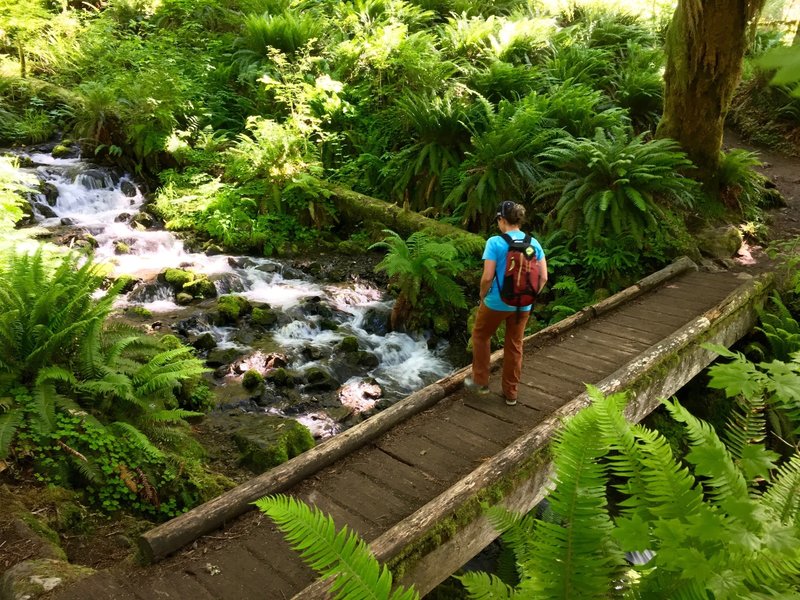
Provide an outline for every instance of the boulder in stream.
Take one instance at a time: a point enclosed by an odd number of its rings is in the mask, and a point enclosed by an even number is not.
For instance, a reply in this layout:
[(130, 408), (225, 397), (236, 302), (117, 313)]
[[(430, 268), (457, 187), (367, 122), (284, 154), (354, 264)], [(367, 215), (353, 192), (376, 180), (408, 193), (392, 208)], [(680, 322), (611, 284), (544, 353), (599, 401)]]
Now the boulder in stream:
[(243, 414), (229, 417), (233, 440), (239, 449), (241, 462), (257, 473), (261, 473), (290, 459), (313, 447), (315, 443), (309, 429), (294, 420), (263, 414)]
[(238, 322), (240, 318), (250, 313), (253, 309), (249, 301), (245, 297), (238, 295), (223, 295), (218, 298), (217, 303), (217, 322), (221, 325), (234, 324)]
[(33, 205), (36, 210), (42, 217), (47, 218), (57, 218), (58, 216), (52, 209), (48, 204), (41, 202), (34, 202)]
[(321, 392), (328, 391), (333, 391), (339, 388), (340, 382), (333, 377), (328, 371), (320, 367), (312, 367), (306, 371), (305, 375), (306, 381), (305, 391), (310, 392), (317, 391)]
[(253, 325), (266, 328), (273, 326), (278, 322), (278, 316), (275, 311), (274, 311), (268, 307), (265, 308), (255, 307), (252, 310), (250, 322)]

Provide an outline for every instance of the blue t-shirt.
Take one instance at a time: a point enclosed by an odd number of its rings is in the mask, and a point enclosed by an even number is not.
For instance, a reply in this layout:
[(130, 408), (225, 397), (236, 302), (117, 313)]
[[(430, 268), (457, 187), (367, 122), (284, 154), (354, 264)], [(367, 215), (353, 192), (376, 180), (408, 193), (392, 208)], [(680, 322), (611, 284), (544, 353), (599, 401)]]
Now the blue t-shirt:
[[(506, 259), (508, 252), (508, 243), (499, 235), (488, 238), (482, 258), (496, 261), (496, 275), (493, 281), (489, 292), (484, 299), (485, 305), (492, 310), (501, 311), (516, 311), (517, 307), (511, 306), (503, 302), (500, 297), (499, 290), (503, 283), (506, 266)], [(537, 240), (531, 237), (531, 245), (535, 250), (537, 260), (542, 260), (544, 256), (543, 249)], [(525, 233), (519, 230), (515, 230), (507, 232), (512, 239), (519, 240), (525, 238)], [(518, 309), (522, 311), (531, 311), (531, 304)]]

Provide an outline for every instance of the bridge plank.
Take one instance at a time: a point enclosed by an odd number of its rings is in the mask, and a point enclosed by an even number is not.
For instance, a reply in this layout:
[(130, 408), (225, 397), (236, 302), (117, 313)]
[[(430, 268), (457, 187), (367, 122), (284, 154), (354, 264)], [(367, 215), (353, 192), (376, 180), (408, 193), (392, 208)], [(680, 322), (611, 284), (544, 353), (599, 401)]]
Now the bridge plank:
[(466, 400), (462, 402), (454, 402), (449, 411), (450, 420), (465, 429), (499, 443), (506, 444), (509, 439), (514, 439), (524, 431), (524, 427), (519, 422), (514, 420), (514, 416), (506, 411), (508, 420), (502, 420), (466, 404)]
[[(588, 369), (581, 363), (576, 364), (557, 360), (543, 355), (535, 355), (531, 361), (530, 357), (526, 362), (542, 372), (548, 374), (573, 382), (581, 384), (590, 383), (596, 379), (598, 371), (594, 369)], [(603, 369), (598, 373), (603, 373)]]
[(338, 527), (346, 525), (365, 539), (372, 539), (382, 531), (381, 527), (342, 505), (325, 493), (325, 490), (315, 486), (312, 488), (305, 483), (300, 486), (301, 490), (294, 494), (300, 499), (307, 503), (315, 506), (323, 512), (332, 516)]
[(620, 358), (629, 360), (648, 346), (648, 344), (624, 339), (612, 334), (605, 333), (587, 326), (582, 328), (573, 335), (573, 339), (576, 341), (577, 349), (581, 352), (591, 356), (597, 354), (609, 353)]
[(647, 332), (651, 332), (663, 337), (674, 331), (675, 326), (663, 323), (657, 321), (647, 320), (620, 312), (614, 315), (614, 321), (604, 320), (598, 320), (597, 323), (617, 323), (631, 329)]
[(370, 451), (362, 454), (348, 463), (348, 467), (362, 473), (377, 483), (399, 495), (410, 500), (419, 500), (421, 504), (442, 491), (445, 486), (427, 477), (421, 472), (387, 454), (378, 448), (374, 448)]
[(532, 355), (534, 361), (540, 355), (562, 362), (569, 364), (580, 364), (598, 374), (607, 375), (614, 372), (618, 368), (624, 364), (621, 360), (615, 360), (607, 356), (593, 355), (587, 355), (579, 352), (571, 348), (566, 344), (562, 344), (557, 346), (539, 348)]
[(143, 587), (139, 583), (139, 588), (144, 598), (172, 598), (177, 599), (190, 598), (193, 600), (214, 600), (217, 596), (199, 581), (195, 575), (184, 572), (179, 574), (175, 574), (162, 580), (153, 580), (151, 584)]
[[(488, 396), (468, 395), (463, 398), (464, 405), (488, 415), (509, 424), (515, 424), (522, 428), (527, 427), (528, 423), (536, 423), (541, 418), (537, 411), (529, 411), (522, 414), (510, 413), (498, 390), (494, 390), (493, 394)], [(499, 388), (499, 383), (494, 383), (489, 387)]]
[[(260, 576), (265, 570), (264, 565), (240, 544), (231, 544), (225, 552), (218, 551), (207, 557), (207, 561), (191, 564), (185, 571), (192, 576), (215, 598), (257, 598), (264, 594), (264, 582)], [(205, 567), (206, 563), (219, 569), (220, 574), (224, 573), (225, 577), (218, 577), (210, 574)], [(158, 598), (157, 594), (151, 594), (149, 598)]]
[(274, 573), (273, 585), (269, 586), (276, 589), (276, 597), (281, 597), (282, 593), (288, 598), (297, 590), (316, 578), (316, 573), (306, 565), (302, 559), (294, 552), (274, 525), (269, 525), (258, 528), (264, 535), (247, 537), (241, 544), (264, 564), (269, 566)]
[(413, 467), (421, 469), (430, 476), (442, 481), (449, 481), (451, 474), (456, 473), (464, 473), (470, 470), (471, 462), (463, 457), (458, 456), (426, 440), (403, 435), (394, 437), (389, 439), (383, 438), (375, 444), (382, 450)]
[(437, 420), (428, 422), (418, 430), (418, 434), (446, 449), (462, 455), (475, 462), (481, 462), (503, 448), (505, 446), (493, 442), (446, 421)]
[(565, 400), (548, 393), (546, 389), (539, 389), (531, 387), (523, 382), (519, 387), (517, 399), (518, 403), (517, 407), (513, 407), (512, 413), (516, 415), (516, 410), (520, 405), (536, 409), (541, 415), (540, 420), (546, 417), (556, 409), (564, 404)]
[(617, 336), (629, 340), (646, 343), (651, 345), (663, 338), (663, 335), (651, 331), (644, 331), (627, 327), (615, 319), (616, 320), (594, 323), (592, 329), (604, 333)]
[(410, 501), (391, 494), (386, 494), (384, 489), (363, 474), (347, 468), (325, 479), (325, 494), (334, 499), (338, 504), (375, 523), (384, 528), (401, 519), (413, 512), (413, 506)]
[(520, 380), (521, 383), (529, 387), (541, 390), (552, 396), (560, 399), (560, 404), (567, 400), (571, 399), (583, 389), (583, 384), (577, 381), (557, 376), (542, 372), (536, 364), (531, 364), (523, 363)]

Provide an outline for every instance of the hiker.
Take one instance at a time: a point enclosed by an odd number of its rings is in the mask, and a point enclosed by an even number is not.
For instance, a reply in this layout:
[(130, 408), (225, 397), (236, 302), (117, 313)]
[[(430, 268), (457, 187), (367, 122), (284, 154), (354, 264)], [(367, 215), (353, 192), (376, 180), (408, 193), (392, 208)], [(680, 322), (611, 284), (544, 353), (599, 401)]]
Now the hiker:
[[(524, 332), (536, 294), (540, 291), (547, 281), (547, 267), (543, 250), (538, 241), (520, 230), (520, 226), (525, 216), (525, 207), (512, 201), (504, 201), (498, 205), (496, 216), (497, 225), (501, 233), (488, 239), (483, 253), (484, 267), (480, 283), (480, 303), (472, 333), (473, 352), (472, 377), (465, 380), (465, 386), (481, 394), (488, 394), (489, 370), (491, 338), (502, 322), (506, 324), (503, 360), (502, 381), (502, 393), (508, 405), (516, 405), (521, 369)], [(535, 261), (530, 261), (530, 283), (526, 286), (519, 282), (528, 276), (528, 272), (519, 269), (527, 269), (526, 260), (519, 260), (524, 254), (531, 259), (535, 254)], [(508, 282), (504, 281), (510, 269), (512, 274)], [(512, 261), (506, 261), (511, 251)]]

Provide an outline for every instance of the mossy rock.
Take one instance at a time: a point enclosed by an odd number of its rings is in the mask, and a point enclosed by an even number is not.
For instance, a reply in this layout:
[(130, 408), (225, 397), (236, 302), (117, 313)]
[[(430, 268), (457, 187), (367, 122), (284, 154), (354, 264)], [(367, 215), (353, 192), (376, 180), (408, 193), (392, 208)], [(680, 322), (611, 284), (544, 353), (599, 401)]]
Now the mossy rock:
[(132, 306), (126, 311), (131, 315), (144, 319), (148, 319), (152, 317), (153, 313), (149, 310), (141, 306)]
[(359, 346), (358, 339), (354, 336), (347, 336), (341, 340), (337, 347), (338, 350), (345, 352), (356, 352), (359, 350)]
[(205, 276), (200, 276), (200, 277), (184, 285), (182, 290), (198, 298), (213, 298), (217, 296), (217, 292), (214, 283)]
[(278, 387), (290, 387), (293, 383), (293, 378), (291, 373), (286, 368), (276, 368), (268, 373), (264, 379), (269, 382)]
[(4, 600), (34, 600), (43, 596), (56, 588), (89, 576), (95, 573), (93, 569), (59, 560), (43, 558), (25, 561), (14, 566), (5, 572), (0, 583), (0, 597)]
[(712, 258), (722, 259), (731, 257), (735, 255), (741, 246), (743, 241), (743, 236), (741, 232), (737, 227), (731, 225), (722, 227), (710, 229), (700, 232), (697, 236), (697, 243), (700, 250), (703, 254)]
[(360, 351), (356, 353), (356, 361), (358, 365), (364, 367), (368, 369), (373, 369), (378, 367), (380, 363), (380, 359), (374, 354), (370, 352), (364, 351)]
[(261, 308), (256, 307), (252, 309), (251, 318), (251, 324), (263, 327), (269, 327), (277, 323), (278, 319), (278, 315), (271, 309)]
[(326, 330), (331, 331), (338, 331), (339, 326), (336, 322), (331, 319), (324, 318), (320, 320), (319, 325), (320, 329), (324, 331)]
[(207, 351), (217, 347), (217, 343), (212, 334), (208, 332), (206, 332), (199, 335), (190, 341), (190, 345), (199, 351)]
[(185, 306), (190, 304), (194, 301), (194, 297), (190, 294), (185, 292), (180, 292), (176, 294), (176, 302), (178, 305)]
[(117, 278), (115, 283), (120, 286), (119, 291), (120, 294), (124, 294), (130, 292), (134, 287), (139, 280), (129, 275), (121, 275)]
[(305, 378), (307, 383), (306, 390), (311, 391), (333, 391), (339, 388), (341, 384), (329, 373), (325, 369), (318, 367), (311, 367), (305, 374)]
[(130, 253), (130, 246), (124, 242), (120, 241), (116, 241), (114, 244), (114, 250), (115, 254), (119, 255), (128, 254)]
[(168, 334), (160, 337), (160, 343), (165, 349), (170, 350), (181, 348), (183, 345), (182, 341), (176, 336), (172, 334)]
[(242, 380), (242, 384), (245, 389), (252, 391), (256, 389), (264, 382), (264, 378), (261, 373), (254, 369), (250, 369), (243, 374)]
[(69, 157), (72, 151), (69, 145), (63, 144), (57, 144), (50, 153), (55, 158), (64, 158)]
[(315, 446), (314, 440), (308, 428), (296, 421), (268, 415), (259, 415), (247, 414), (238, 419), (240, 427), (233, 435), (233, 439), (241, 453), (241, 462), (255, 472), (260, 473), (283, 463), (309, 449)]
[(191, 282), (195, 277), (194, 273), (183, 269), (173, 268), (168, 268), (160, 274), (159, 278), (172, 287), (176, 291), (180, 291), (186, 283)]
[(249, 313), (253, 310), (251, 304), (245, 297), (237, 295), (223, 295), (218, 298), (217, 303), (218, 316), (221, 324), (234, 324), (238, 322), (239, 318)]

